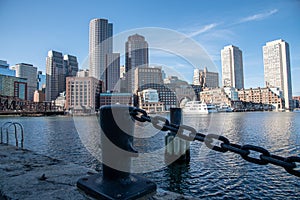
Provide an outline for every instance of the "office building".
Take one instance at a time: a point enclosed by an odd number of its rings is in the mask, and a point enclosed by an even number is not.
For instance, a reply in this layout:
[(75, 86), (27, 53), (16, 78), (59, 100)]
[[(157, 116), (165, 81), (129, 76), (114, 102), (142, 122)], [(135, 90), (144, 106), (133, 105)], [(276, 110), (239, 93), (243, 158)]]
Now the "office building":
[(76, 74), (78, 71), (78, 66), (77, 57), (70, 55), (64, 55), (64, 63), (65, 73), (66, 75), (64, 76), (69, 77), (76, 76)]
[(117, 84), (120, 79), (120, 53), (108, 53), (110, 54), (106, 54), (106, 68), (105, 72), (106, 76), (105, 89), (107, 91), (120, 91), (120, 89)]
[(141, 67), (148, 67), (149, 63), (148, 56), (148, 44), (143, 36), (136, 34), (135, 35), (129, 36), (127, 41), (125, 45), (125, 64), (126, 78), (128, 90), (130, 92), (134, 91), (133, 90), (135, 85), (134, 74), (136, 68)]
[(159, 101), (159, 96), (157, 90), (151, 89), (146, 89), (138, 93), (139, 101), (139, 108), (143, 109), (144, 110), (148, 113), (154, 113), (161, 112), (165, 111), (165, 107), (164, 103)]
[(72, 112), (73, 113), (93, 113), (97, 110), (99, 109), (99, 95), (101, 91), (101, 81), (93, 77), (67, 77), (66, 80), (66, 106), (65, 104), (66, 109)]
[[(145, 90), (143, 89), (148, 89), (149, 85), (154, 84), (158, 84), (163, 85), (163, 81), (162, 76), (161, 67), (139, 67), (135, 69), (134, 78), (135, 79), (134, 92), (135, 93), (138, 91)], [(147, 84), (147, 88), (143, 87)]]
[(78, 71), (76, 76), (79, 77), (89, 77), (89, 70), (87, 69), (83, 69)]
[(104, 105), (110, 105), (117, 104), (128, 105), (132, 106), (133, 98), (132, 94), (130, 93), (114, 93), (109, 92), (105, 93), (100, 93), (100, 107)]
[(104, 82), (106, 82), (105, 78), (106, 60), (106, 54), (112, 53), (113, 42), (112, 39), (113, 29), (113, 25), (112, 23), (108, 23), (108, 19), (93, 19), (90, 21), (89, 28), (89, 70), (90, 76), (95, 78)]
[(2, 75), (0, 73), (0, 95), (5, 96), (16, 97), (25, 100), (27, 100), (27, 79), (25, 78), (16, 77), (12, 76)]
[(38, 71), (37, 74), (37, 87), (36, 89), (44, 92), (45, 94), (46, 84), (46, 75), (41, 72), (43, 71)]
[(222, 72), (222, 81), (223, 87), (233, 87), (237, 89), (241, 89), (244, 88), (244, 84), (243, 65), (242, 52), (238, 47), (231, 45), (227, 46), (225, 46), (221, 51)]
[(0, 74), (3, 75), (11, 76), (15, 76), (15, 71), (10, 69), (9, 66), (10, 65), (6, 62), (8, 61), (0, 60)]
[(167, 86), (163, 84), (148, 83), (148, 84), (143, 85), (138, 92), (142, 91), (146, 89), (152, 89), (157, 90), (159, 97), (160, 103), (161, 101), (164, 105), (165, 106), (164, 109), (165, 110), (169, 111), (171, 107), (178, 107), (179, 105), (179, 99), (177, 98), (177, 94), (171, 89)]
[(202, 87), (215, 88), (219, 87), (219, 74), (216, 72), (209, 72), (207, 68), (206, 67), (202, 70), (203, 69), (196, 69), (194, 70), (193, 83), (195, 85), (201, 85)]
[(78, 71), (78, 64), (77, 59), (75, 56), (69, 55), (64, 55), (60, 52), (50, 50), (46, 59), (46, 101), (52, 101), (56, 99), (62, 92), (66, 91), (66, 77), (71, 77), (76, 76), (76, 75)]
[(290, 61), (289, 44), (280, 38), (279, 40), (268, 42), (266, 44), (263, 48), (264, 73), (264, 77), (267, 87), (277, 87), (283, 92), (284, 102), (284, 109), (293, 109), (292, 96), (292, 89), (291, 76)]
[(33, 101), (34, 95), (37, 85), (37, 67), (35, 67), (31, 64), (23, 63), (19, 63), (14, 66), (10, 67), (15, 70), (16, 74), (16, 77), (24, 78), (27, 79), (27, 100)]
[(54, 100), (58, 97), (61, 92), (65, 91), (66, 86), (65, 77), (65, 73), (63, 57), (62, 53), (56, 51), (50, 50), (46, 59), (46, 101), (50, 101)]

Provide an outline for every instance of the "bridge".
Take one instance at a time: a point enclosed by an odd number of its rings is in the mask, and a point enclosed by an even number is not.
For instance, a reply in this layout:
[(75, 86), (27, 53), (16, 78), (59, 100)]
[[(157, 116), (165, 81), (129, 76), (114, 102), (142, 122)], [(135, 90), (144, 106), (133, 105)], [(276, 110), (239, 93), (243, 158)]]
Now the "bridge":
[(6, 96), (0, 95), (0, 115), (59, 115), (64, 114), (64, 110), (60, 110), (58, 106), (55, 106), (54, 102), (35, 102), (27, 100), (24, 100), (17, 97)]

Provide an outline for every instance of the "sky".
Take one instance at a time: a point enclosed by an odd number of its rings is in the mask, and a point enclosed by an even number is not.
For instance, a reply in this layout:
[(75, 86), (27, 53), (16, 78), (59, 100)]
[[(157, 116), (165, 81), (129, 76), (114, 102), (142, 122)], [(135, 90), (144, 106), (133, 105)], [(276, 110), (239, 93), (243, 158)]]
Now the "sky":
[[(31, 0), (0, 0), (0, 60), (5, 60), (11, 65), (19, 63), (30, 63), (45, 73), (47, 51), (54, 49), (63, 53), (77, 56), (80, 68), (87, 68), (88, 48), (89, 21), (94, 18), (105, 18), (114, 24), (114, 34), (119, 35), (123, 33), (140, 33), (139, 30), (143, 30), (146, 35), (150, 32), (148, 27), (155, 27), (155, 30), (168, 31), (187, 38), (201, 47), (211, 60), (214, 66), (206, 66), (214, 68), (221, 74), (221, 59), (220, 52), (223, 47), (229, 45), (234, 45), (243, 51), (243, 59), (245, 88), (265, 87), (262, 47), (267, 42), (281, 38), (290, 44), (290, 50), (293, 96), (300, 96), (300, 0), (253, 0), (249, 1), (231, 0), (222, 1), (218, 0), (203, 1), (199, 0), (154, 0), (150, 1), (132, 0), (123, 1), (109, 0), (88, 0), (84, 1), (66, 0), (53, 0), (49, 1)], [(194, 68), (204, 68), (179, 56), (175, 58), (163, 52), (151, 50), (151, 45), (160, 41), (145, 37), (150, 47), (150, 63), (161, 65), (169, 69), (166, 75), (182, 75), (184, 80), (191, 82)], [(169, 34), (167, 33), (160, 39), (167, 40)], [(122, 49), (113, 49), (118, 52)], [(123, 58), (120, 63), (125, 63)], [(196, 54), (201, 56), (197, 50)], [(195, 49), (191, 47), (189, 51)]]

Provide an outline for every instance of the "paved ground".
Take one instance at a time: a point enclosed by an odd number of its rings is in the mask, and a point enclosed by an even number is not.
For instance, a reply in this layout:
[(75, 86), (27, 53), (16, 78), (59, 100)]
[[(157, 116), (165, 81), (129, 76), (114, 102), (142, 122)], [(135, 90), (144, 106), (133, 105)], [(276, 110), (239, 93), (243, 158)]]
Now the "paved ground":
[[(0, 200), (12, 199), (33, 200), (38, 200), (45, 199), (50, 200), (54, 199), (73, 200), (90, 200), (94, 199), (85, 194), (76, 187), (77, 179), (96, 173), (93, 170), (74, 164), (55, 159), (26, 150), (17, 149), (16, 147), (4, 145), (0, 144)], [(193, 199), (159, 189), (154, 195), (144, 198), (145, 199), (155, 200), (166, 199)]]

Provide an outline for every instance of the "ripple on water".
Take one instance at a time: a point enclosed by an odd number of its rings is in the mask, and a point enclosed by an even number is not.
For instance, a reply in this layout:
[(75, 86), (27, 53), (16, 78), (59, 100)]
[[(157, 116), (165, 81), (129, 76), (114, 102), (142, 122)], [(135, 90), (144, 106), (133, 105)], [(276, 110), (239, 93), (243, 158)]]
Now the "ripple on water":
[[(250, 163), (244, 160), (238, 155), (229, 152), (225, 153), (220, 153), (211, 151), (207, 151), (202, 143), (194, 142), (191, 145), (191, 160), (190, 164), (185, 166), (165, 167), (156, 171), (146, 173), (143, 175), (155, 181), (161, 188), (197, 198), (212, 199), (297, 199), (300, 194), (300, 179), (286, 173), (284, 169), (273, 165), (261, 166)], [(194, 127), (198, 130), (224, 135), (232, 142), (240, 144), (249, 144), (261, 146), (267, 149), (273, 154), (283, 156), (296, 155), (300, 155), (300, 115), (291, 115), (291, 113), (278, 113), (266, 112), (264, 113), (233, 113), (195, 117), (188, 117), (184, 122)], [(101, 164), (90, 153), (85, 146), (79, 136), (73, 119), (69, 117), (47, 117), (31, 118), (21, 117), (6, 118), (0, 117), (0, 125), (7, 121), (17, 121), (23, 124), (25, 131), (25, 148), (53, 157), (62, 159), (99, 170), (101, 170)], [(137, 140), (137, 148), (145, 152), (150, 152), (160, 148), (164, 144), (163, 139), (164, 137), (163, 133), (158, 133), (149, 139)], [(83, 127), (90, 133), (97, 133), (100, 131), (89, 124), (89, 117), (82, 118), (82, 122), (87, 124)], [(88, 142), (94, 149), (97, 134), (88, 135)], [(146, 132), (142, 134), (152, 134), (152, 129), (147, 127), (151, 133)]]

